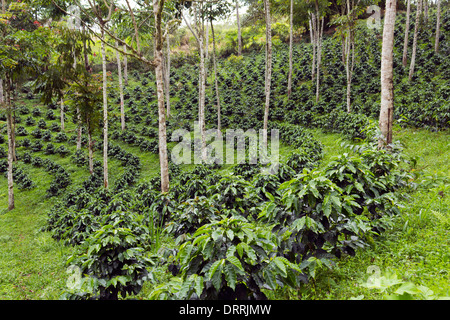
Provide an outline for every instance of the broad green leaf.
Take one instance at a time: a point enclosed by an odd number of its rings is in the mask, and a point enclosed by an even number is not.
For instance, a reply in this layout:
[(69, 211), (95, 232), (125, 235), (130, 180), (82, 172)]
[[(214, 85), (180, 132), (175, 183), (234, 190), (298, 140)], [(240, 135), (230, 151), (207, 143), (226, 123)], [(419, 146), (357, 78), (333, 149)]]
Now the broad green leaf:
[(203, 277), (199, 276), (198, 275), (195, 279), (195, 288), (194, 286), (197, 296), (201, 297), (200, 296), (203, 290), (203, 281), (204, 281)]
[(273, 260), (278, 269), (281, 273), (283, 277), (285, 277), (287, 276), (285, 263), (284, 262), (282, 259), (278, 259), (281, 257), (275, 257)]
[(195, 238), (192, 244), (195, 246), (196, 244), (197, 246), (197, 243), (201, 242), (206, 239), (209, 238), (209, 235), (206, 234)]
[(227, 260), (239, 269), (239, 270), (244, 271), (243, 267), (240, 261), (237, 257), (233, 256), (229, 256), (225, 259)]
[(213, 263), (208, 271), (208, 278), (211, 279), (217, 271), (220, 265), (222, 265), (224, 263), (224, 259), (220, 259), (222, 260), (217, 260), (217, 261)]
[(226, 264), (224, 269), (225, 279), (227, 282), (228, 286), (234, 290), (235, 288), (236, 283), (237, 279), (236, 272), (234, 266), (230, 264)]
[(231, 242), (234, 238), (234, 232), (231, 230), (227, 230), (226, 233), (227, 235), (227, 237)]
[(222, 277), (222, 271), (224, 262), (224, 258), (220, 260), (215, 262), (211, 267), (209, 277), (214, 287), (218, 290), (220, 290), (221, 283)]
[(271, 268), (266, 268), (263, 273), (264, 277), (264, 278), (271, 289), (275, 290), (277, 285), (276, 282), (276, 277)]
[(244, 257), (243, 256), (244, 249), (244, 245), (246, 245), (246, 244), (242, 242), (240, 243), (236, 246), (236, 250), (238, 253), (240, 258)]
[(343, 205), (342, 204), (340, 200), (339, 197), (335, 196), (336, 195), (331, 195), (330, 198), (333, 203), (334, 203), (337, 208), (339, 208)]

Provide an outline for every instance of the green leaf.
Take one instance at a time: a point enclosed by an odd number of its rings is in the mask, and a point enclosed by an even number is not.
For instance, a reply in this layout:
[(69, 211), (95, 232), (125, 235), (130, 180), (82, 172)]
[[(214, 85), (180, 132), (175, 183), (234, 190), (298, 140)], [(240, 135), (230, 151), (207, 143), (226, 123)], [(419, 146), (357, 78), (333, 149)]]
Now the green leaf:
[(201, 297), (200, 296), (203, 290), (203, 281), (204, 281), (203, 277), (199, 276), (198, 275), (195, 279), (195, 286), (194, 286), (197, 296)]
[(271, 289), (275, 290), (277, 285), (276, 282), (276, 277), (271, 268), (266, 268), (263, 273), (264, 277), (264, 278)]
[(337, 196), (333, 195), (331, 195), (330, 198), (333, 203), (334, 203), (337, 208), (339, 208), (343, 205), (342, 204), (340, 200)]
[(238, 268), (239, 270), (244, 271), (243, 267), (240, 261), (237, 257), (233, 256), (229, 256), (225, 259), (228, 261)]
[(185, 264), (189, 261), (191, 252), (192, 252), (193, 246), (190, 242), (183, 244), (182, 247), (181, 246), (178, 256), (179, 254), (179, 259), (181, 263), (181, 264)]
[(231, 230), (227, 230), (226, 233), (229, 240), (232, 241), (234, 238), (234, 232)]
[(306, 216), (303, 217), (299, 219), (297, 219), (293, 222), (292, 227), (294, 230), (299, 231), (303, 229), (305, 225), (306, 220)]
[(216, 261), (211, 267), (209, 271), (209, 278), (216, 289), (216, 290), (220, 290), (221, 283), (222, 277), (221, 277), (223, 266), (225, 260), (223, 259)]
[(227, 282), (228, 286), (234, 290), (235, 288), (236, 283), (237, 279), (236, 272), (234, 266), (231, 264), (226, 264), (224, 269), (225, 279)]
[(240, 243), (236, 246), (236, 250), (238, 253), (240, 258), (244, 257), (243, 256), (244, 248), (244, 243), (242, 242)]
[(222, 229), (217, 229), (219, 230), (215, 230), (212, 234), (211, 236), (215, 242), (216, 241), (220, 238), (218, 237), (222, 237), (223, 235), (224, 230)]
[(225, 259), (220, 259), (222, 260), (217, 260), (217, 261), (213, 263), (208, 271), (208, 278), (211, 279), (214, 275), (221, 264), (223, 264), (224, 260)]
[(195, 238), (192, 244), (195, 246), (197, 243), (201, 242), (206, 239), (210, 237), (208, 236), (210, 235), (206, 234)]
[(286, 277), (287, 276), (286, 267), (284, 261), (279, 257), (275, 257), (273, 260), (278, 269), (281, 273), (282, 277)]

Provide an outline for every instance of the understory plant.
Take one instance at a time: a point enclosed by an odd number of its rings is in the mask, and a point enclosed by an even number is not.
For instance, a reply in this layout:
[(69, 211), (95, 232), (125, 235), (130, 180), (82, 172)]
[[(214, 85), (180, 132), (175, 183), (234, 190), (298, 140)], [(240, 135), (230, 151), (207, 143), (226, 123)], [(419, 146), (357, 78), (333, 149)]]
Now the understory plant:
[(266, 299), (263, 289), (273, 290), (280, 286), (287, 285), (295, 288), (299, 286), (301, 281), (308, 280), (298, 265), (290, 262), (285, 258), (277, 255), (278, 239), (267, 227), (254, 225), (241, 216), (226, 217), (222, 215), (221, 219), (202, 226), (196, 232), (180, 243), (179, 249), (175, 259), (176, 268), (171, 268), (178, 271), (170, 281), (156, 287), (149, 296), (150, 299), (234, 299), (242, 300), (255, 299)]

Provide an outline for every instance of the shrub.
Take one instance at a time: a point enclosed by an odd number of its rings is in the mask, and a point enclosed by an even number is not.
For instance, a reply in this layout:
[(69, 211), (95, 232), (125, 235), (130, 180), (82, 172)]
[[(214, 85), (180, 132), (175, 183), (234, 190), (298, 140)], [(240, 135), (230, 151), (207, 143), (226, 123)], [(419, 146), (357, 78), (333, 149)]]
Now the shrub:
[(55, 137), (55, 142), (58, 143), (62, 143), (67, 141), (68, 139), (67, 135), (63, 132), (59, 132)]
[(181, 281), (180, 287), (178, 288), (166, 284), (156, 287), (150, 295), (150, 299), (159, 299), (163, 297), (167, 299), (235, 299), (241, 300), (254, 299), (268, 299), (261, 289), (276, 289), (281, 283), (296, 288), (305, 279), (299, 267), (291, 263), (284, 258), (276, 256), (277, 242), (276, 236), (267, 230), (249, 223), (242, 217), (232, 217), (219, 220), (202, 226), (186, 241), (180, 244), (176, 260), (177, 265), (171, 267), (175, 272), (179, 270)]
[(55, 154), (56, 150), (54, 145), (50, 143), (48, 143), (45, 149), (44, 153), (48, 155)]
[(70, 153), (70, 150), (64, 145), (62, 145), (58, 147), (55, 151), (57, 153), (61, 156), (64, 157)]
[(123, 221), (119, 220), (111, 224), (106, 224), (89, 236), (79, 249), (78, 255), (75, 255), (68, 259), (67, 263), (80, 267), (81, 274), (86, 275), (82, 280), (79, 287), (75, 288), (72, 292), (67, 292), (64, 297), (67, 299), (89, 299), (116, 300), (120, 297), (124, 298), (128, 295), (133, 294), (138, 294), (142, 288), (144, 281), (149, 278), (149, 274), (148, 270), (154, 263), (152, 259), (146, 256), (143, 246), (147, 242), (146, 233), (140, 234), (136, 234), (130, 226), (125, 227), (121, 226)]
[(39, 140), (35, 140), (30, 146), (31, 150), (34, 152), (38, 152), (42, 150), (43, 146), (42, 142)]
[(46, 129), (47, 125), (44, 119), (40, 119), (37, 124), (38, 128), (42, 129)]
[(21, 126), (20, 125), (17, 129), (16, 135), (19, 136), (27, 136), (28, 134), (27, 129), (26, 131), (25, 127)]

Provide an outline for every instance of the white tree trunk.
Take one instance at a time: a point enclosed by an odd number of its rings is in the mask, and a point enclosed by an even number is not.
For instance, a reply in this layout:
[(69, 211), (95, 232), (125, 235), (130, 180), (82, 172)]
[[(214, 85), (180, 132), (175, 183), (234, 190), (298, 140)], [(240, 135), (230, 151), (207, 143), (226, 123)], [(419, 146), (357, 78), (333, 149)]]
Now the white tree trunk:
[(266, 25), (266, 62), (265, 85), (265, 109), (264, 114), (263, 137), (263, 143), (266, 147), (268, 143), (268, 124), (269, 112), (270, 100), (271, 86), (272, 64), (272, 51), (271, 28), (271, 23), (270, 4), (269, 0), (264, 0), (264, 4)]
[(206, 147), (206, 143), (205, 112), (205, 86), (206, 78), (205, 61), (205, 57), (203, 41), (203, 35), (201, 32), (199, 35), (200, 60), (199, 89), (200, 96), (199, 97), (199, 119), (201, 138), (201, 157), (203, 161), (206, 161), (207, 153)]
[(290, 97), (292, 89), (292, 83), (293, 63), (293, 13), (293, 0), (290, 0), (290, 32), (289, 53), (289, 64), (288, 83), (288, 87), (287, 91), (288, 97)]
[(235, 1), (236, 5), (236, 14), (238, 33), (238, 56), (241, 56), (242, 54), (242, 38), (241, 27), (239, 11), (239, 0), (237, 0)]
[(415, 24), (414, 33), (413, 45), (412, 52), (410, 67), (409, 72), (409, 81), (411, 81), (413, 76), (415, 66), (415, 62), (417, 46), (417, 41), (418, 31), (422, 9), (422, 0), (418, 0), (418, 1)]
[(410, 24), (410, 4), (411, 0), (407, 0), (407, 10), (406, 17), (405, 30), (404, 43), (402, 61), (403, 67), (406, 67), (407, 65), (407, 60), (408, 44), (408, 40)]
[(102, 41), (101, 45), (102, 57), (103, 83), (103, 126), (104, 124), (103, 133), (103, 155), (104, 177), (104, 187), (107, 188), (109, 184), (108, 179), (108, 111), (107, 88), (107, 79), (106, 60), (106, 56), (105, 43), (104, 42), (105, 38), (103, 28), (102, 31)]
[(76, 146), (77, 150), (80, 150), (81, 148), (82, 129), (81, 124), (81, 120), (79, 107), (76, 108), (77, 118), (77, 142)]
[(4, 101), (4, 94), (3, 83), (3, 79), (0, 79), (0, 103), (3, 103)]
[(316, 82), (316, 102), (318, 102), (320, 97), (320, 74), (321, 60), (322, 42), (324, 23), (324, 18), (320, 19), (318, 18), (317, 24), (319, 25), (320, 23), (320, 31), (318, 27), (317, 51), (317, 61)]
[(221, 111), (220, 98), (218, 82), (217, 71), (216, 53), (215, 36), (213, 24), (213, 22), (211, 19), (210, 24), (211, 22), (211, 27), (213, 46), (213, 66), (214, 70), (215, 88), (216, 95), (217, 113), (217, 127), (218, 137), (221, 137)]
[(439, 51), (439, 47), (440, 29), (440, 25), (441, 7), (441, 0), (437, 0), (437, 10), (436, 25), (435, 44), (435, 52), (438, 53)]
[(346, 44), (345, 48), (346, 56), (346, 65), (347, 85), (347, 91), (346, 95), (347, 103), (347, 112), (350, 113), (351, 111), (351, 89), (350, 70), (350, 46), (351, 48), (350, 41), (350, 35), (347, 35), (345, 40)]
[(11, 88), (10, 84), (9, 77), (6, 77), (5, 85), (4, 102), (6, 109), (7, 138), (8, 140), (8, 169), (7, 173), (8, 187), (8, 210), (12, 211), (15, 207), (14, 194), (13, 167), (14, 155), (13, 121), (12, 117), (11, 100)]
[[(202, 18), (200, 27), (196, 26), (197, 33), (194, 31), (189, 22), (182, 14), (182, 17), (188, 27), (195, 38), (199, 49), (200, 62), (199, 69), (199, 79), (198, 83), (199, 87), (199, 117), (199, 128), (201, 139), (201, 159), (205, 162), (207, 157), (206, 142), (206, 133), (204, 112), (205, 102), (205, 90), (206, 74), (205, 70), (204, 37), (204, 21)], [(195, 16), (194, 18), (196, 25), (198, 22), (197, 18), (198, 12), (197, 3), (193, 3)]]
[(8, 169), (7, 173), (8, 187), (8, 210), (12, 210), (15, 208), (14, 193), (13, 173), (14, 151), (14, 146), (12, 134), (13, 130), (13, 122), (12, 117), (11, 110), (8, 106), (7, 117), (7, 125), (8, 147)]
[(124, 53), (125, 51), (124, 60), (124, 85), (127, 86), (128, 86), (128, 61), (126, 53), (127, 53), (127, 48), (125, 44), (123, 46)]
[(155, 20), (155, 27), (156, 31), (155, 38), (154, 61), (156, 65), (155, 69), (157, 90), (158, 104), (159, 140), (160, 175), (161, 179), (161, 192), (169, 192), (169, 173), (168, 160), (167, 147), (166, 124), (166, 115), (164, 103), (164, 93), (163, 70), (163, 43), (161, 25), (162, 8), (159, 1), (154, 1), (153, 5)]
[(315, 17), (313, 13), (310, 13), (309, 24), (310, 29), (310, 33), (312, 48), (313, 53), (312, 54), (312, 59), (311, 76), (313, 82), (315, 78), (316, 66), (316, 42), (315, 37), (316, 33), (316, 29), (315, 25), (316, 25), (315, 21)]
[(60, 117), (61, 127), (61, 131), (64, 132), (65, 130), (64, 113), (64, 100), (65, 99), (61, 98), (60, 107)]
[[(353, 17), (351, 13), (353, 6), (350, 5), (350, 0), (347, 0), (347, 13), (350, 20), (347, 27), (347, 33), (345, 39), (345, 56), (346, 58), (345, 63), (346, 67), (347, 85), (346, 99), (347, 107), (347, 112), (350, 113), (351, 111), (351, 91), (352, 75), (354, 63), (354, 58), (355, 54), (354, 52), (353, 21)], [(350, 55), (353, 58), (350, 65)]]
[(422, 3), (424, 11), (424, 23), (427, 24), (428, 22), (428, 0), (421, 0), (423, 1)]
[[(120, 55), (119, 51), (116, 50), (116, 54), (118, 69), (119, 92), (120, 98), (120, 107), (121, 127), (122, 131), (124, 131), (126, 126), (125, 121), (124, 99), (123, 87), (123, 83), (122, 72)], [(117, 49), (119, 45), (117, 39), (116, 42), (116, 47)]]
[(393, 72), (393, 59), (394, 37), (394, 33), (396, 9), (396, 0), (386, 0), (386, 9), (383, 33), (381, 65), (381, 102), (379, 124), (381, 132), (381, 136), (378, 143), (378, 148), (385, 148), (392, 143), (392, 137), (393, 115), (394, 107)]
[(166, 54), (166, 69), (165, 86), (166, 106), (166, 110), (167, 116), (169, 119), (171, 111), (170, 107), (170, 80), (171, 60), (170, 39), (169, 33), (167, 33), (166, 42), (167, 53)]
[(89, 164), (89, 171), (91, 175), (92, 175), (94, 171), (93, 164), (93, 146), (94, 144), (92, 140), (92, 136), (90, 126), (88, 125), (87, 133), (88, 135), (88, 148), (89, 158), (88, 156)]

